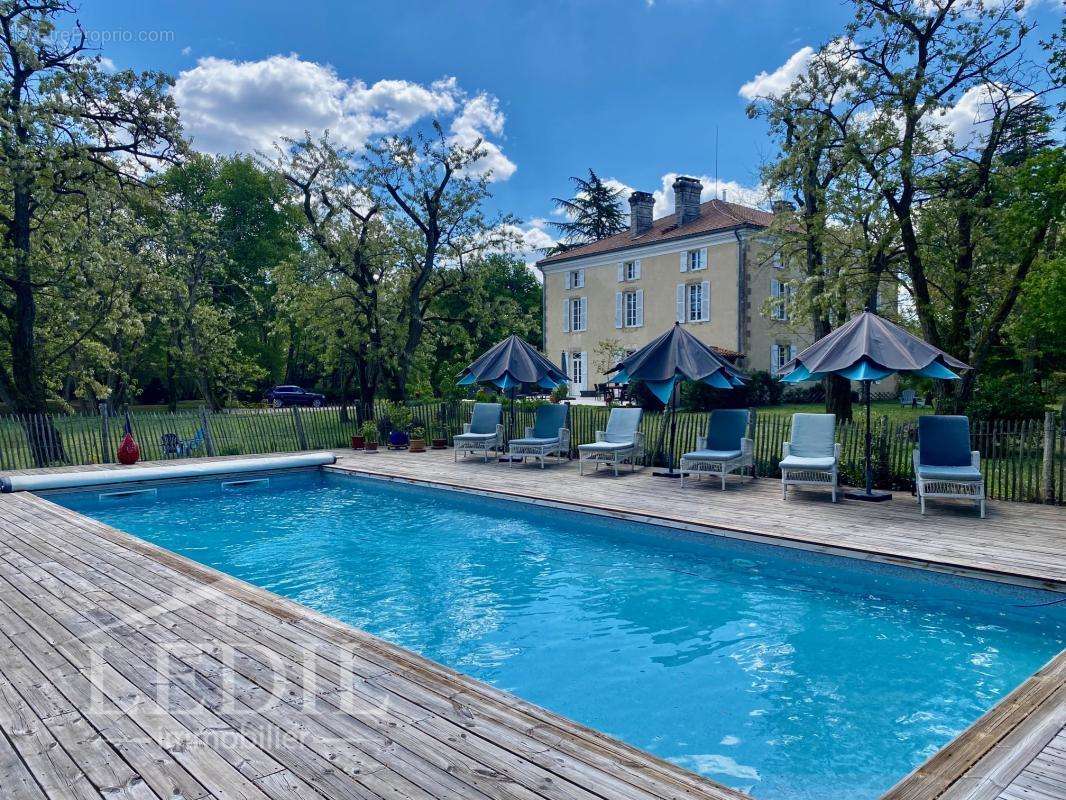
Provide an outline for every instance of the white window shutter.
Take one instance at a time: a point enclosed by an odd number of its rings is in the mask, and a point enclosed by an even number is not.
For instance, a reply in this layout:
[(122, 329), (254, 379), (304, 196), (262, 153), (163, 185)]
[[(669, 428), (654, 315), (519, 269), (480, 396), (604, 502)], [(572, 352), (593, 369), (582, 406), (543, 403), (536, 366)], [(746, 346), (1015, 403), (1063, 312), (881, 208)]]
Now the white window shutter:
[(583, 288), (585, 285), (585, 271), (586, 270), (582, 269), (577, 271), (578, 284), (578, 288)]
[(624, 270), (624, 263), (620, 263), (617, 268), (617, 281), (622, 283), (625, 279)]
[(775, 298), (780, 296), (781, 292), (781, 282), (775, 278), (771, 278), (771, 296)]
[(565, 298), (564, 301), (563, 328), (563, 332), (570, 332), (571, 302), (569, 298)]
[(686, 284), (678, 284), (676, 294), (676, 321), (679, 323), (685, 323), (686, 319)]
[(709, 255), (708, 248), (705, 247), (700, 250), (700, 266), (702, 270), (708, 267), (708, 257)]
[(710, 285), (709, 281), (703, 281), (702, 284), (701, 311), (701, 321), (710, 321)]
[(572, 287), (572, 272), (568, 270), (565, 273), (565, 288), (569, 291)]
[(615, 318), (615, 328), (623, 328), (623, 309), (624, 293), (620, 291), (616, 291)]
[(580, 355), (582, 368), (582, 381), (586, 389), (588, 389), (590, 384), (589, 377), (589, 363), (587, 351), (582, 351)]
[(776, 375), (778, 367), (780, 346), (776, 344), (771, 344), (771, 356), (770, 371), (771, 375)]
[(634, 275), (635, 279), (641, 279), (641, 262), (638, 260), (634, 262)]
[(642, 327), (644, 323), (644, 289), (638, 289), (636, 293), (636, 327)]
[(579, 330), (583, 331), (587, 330), (587, 297), (582, 297), (579, 299), (580, 307), (580, 326)]
[(683, 251), (680, 255), (680, 272), (684, 273), (688, 271), (688, 253)]

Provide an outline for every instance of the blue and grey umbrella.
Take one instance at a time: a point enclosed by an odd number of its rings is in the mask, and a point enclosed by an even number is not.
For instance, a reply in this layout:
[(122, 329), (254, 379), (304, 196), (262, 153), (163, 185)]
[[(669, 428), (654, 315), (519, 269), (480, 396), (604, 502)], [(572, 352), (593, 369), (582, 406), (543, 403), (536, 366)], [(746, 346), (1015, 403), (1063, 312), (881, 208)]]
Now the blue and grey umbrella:
[(862, 382), (866, 416), (865, 459), (865, 492), (847, 495), (855, 499), (886, 500), (892, 495), (874, 492), (872, 488), (871, 437), (871, 383), (897, 373), (947, 380), (959, 379), (956, 371), (969, 369), (968, 365), (918, 338), (899, 326), (869, 311), (865, 311), (801, 352), (781, 369), (783, 382), (797, 382), (820, 379), (828, 374)]
[(668, 472), (654, 474), (670, 477), (678, 476), (673, 467), (676, 438), (676, 387), (679, 381), (688, 380), (705, 383), (716, 388), (730, 390), (744, 385), (746, 381), (743, 374), (712, 348), (675, 323), (670, 330), (622, 360), (608, 372), (615, 373), (614, 382), (627, 383), (633, 380), (642, 380), (659, 400), (671, 407), (671, 435)]
[(534, 348), (519, 337), (512, 334), (492, 347), (462, 371), (457, 385), (491, 384), (509, 393), (511, 401), (508, 437), (513, 434), (515, 423), (514, 401), (519, 390), (542, 389), (553, 389), (568, 380), (566, 374)]

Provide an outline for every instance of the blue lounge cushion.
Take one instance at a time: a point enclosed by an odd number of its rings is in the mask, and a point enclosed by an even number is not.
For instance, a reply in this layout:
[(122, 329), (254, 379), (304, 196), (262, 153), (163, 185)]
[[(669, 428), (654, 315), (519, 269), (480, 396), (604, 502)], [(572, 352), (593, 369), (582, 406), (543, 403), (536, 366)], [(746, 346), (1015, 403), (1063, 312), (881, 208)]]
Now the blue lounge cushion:
[(641, 408), (615, 408), (611, 410), (604, 436), (606, 442), (625, 443), (632, 443), (638, 430), (642, 412)]
[(972, 462), (968, 418), (964, 416), (944, 415), (925, 415), (918, 418), (919, 464), (930, 466), (970, 467)]
[(741, 441), (747, 433), (750, 412), (746, 409), (716, 409), (711, 412), (707, 435), (707, 450), (728, 451), (741, 449)]
[(828, 458), (833, 461), (835, 440), (835, 414), (818, 414), (798, 413), (793, 415), (790, 449), (790, 455), (808, 458)]
[(633, 448), (633, 442), (614, 442), (603, 441), (579, 445), (579, 451), (605, 452), (620, 451)]
[(536, 409), (532, 438), (546, 438), (557, 439), (559, 435), (558, 431), (566, 426), (569, 407), (564, 404), (543, 404)]
[(835, 463), (835, 458), (831, 456), (827, 457), (810, 457), (791, 455), (781, 461), (779, 465), (781, 469), (803, 470), (804, 469), (817, 470), (828, 470), (832, 469)]
[(933, 466), (920, 464), (917, 469), (920, 476), (926, 480), (938, 480), (968, 482), (980, 481), (982, 477), (980, 470), (972, 466)]
[(538, 437), (534, 436), (510, 440), (509, 445), (534, 446), (543, 446), (557, 444), (560, 440), (558, 436), (546, 437)]
[(457, 441), (477, 442), (490, 440), (496, 437), (495, 431), (492, 433), (468, 433), (456, 435), (453, 439)]
[(702, 449), (683, 454), (682, 458), (695, 461), (699, 460), (706, 461), (727, 461), (742, 457), (742, 453), (741, 449), (731, 450)]
[(469, 434), (496, 434), (496, 426), (501, 422), (502, 406), (498, 403), (475, 403), (472, 413)]

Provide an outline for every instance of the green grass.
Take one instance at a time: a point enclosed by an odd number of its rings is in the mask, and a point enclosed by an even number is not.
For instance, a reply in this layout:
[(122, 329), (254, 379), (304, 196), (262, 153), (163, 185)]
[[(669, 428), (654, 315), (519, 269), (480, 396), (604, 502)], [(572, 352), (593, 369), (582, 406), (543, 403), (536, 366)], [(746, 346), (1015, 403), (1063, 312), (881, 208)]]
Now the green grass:
[[(902, 407), (897, 400), (874, 401), (871, 405), (872, 418), (876, 420), (883, 416), (887, 417), (890, 423), (903, 423), (915, 421), (919, 416), (933, 412), (932, 407), (920, 408)], [(767, 406), (758, 408), (757, 412), (761, 414), (771, 414), (790, 415), (796, 413), (824, 413), (825, 408), (823, 403), (809, 403), (807, 404), (784, 404), (776, 406)], [(865, 409), (862, 403), (853, 403), (853, 420), (858, 421), (864, 419)]]

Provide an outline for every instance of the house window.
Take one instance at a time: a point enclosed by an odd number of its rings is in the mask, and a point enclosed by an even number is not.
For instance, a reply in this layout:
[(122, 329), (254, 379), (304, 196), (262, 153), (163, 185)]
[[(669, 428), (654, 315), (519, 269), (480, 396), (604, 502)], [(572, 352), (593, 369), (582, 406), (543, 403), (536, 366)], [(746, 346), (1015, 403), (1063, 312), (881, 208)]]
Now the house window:
[(582, 297), (578, 298), (571, 298), (567, 300), (568, 310), (568, 327), (570, 331), (577, 332), (585, 331), (587, 327), (587, 298)]
[(771, 282), (771, 315), (773, 319), (781, 321), (788, 321), (790, 317), (789, 312), (789, 304), (792, 294), (792, 285), (772, 277)]
[(688, 322), (701, 320), (704, 300), (701, 284), (690, 284), (688, 287)]
[(628, 261), (623, 264), (624, 272), (624, 279), (627, 281), (631, 281), (639, 279), (640, 275), (640, 264), (636, 261)]
[(585, 389), (586, 384), (585, 380), (586, 376), (585, 369), (585, 352), (574, 352), (570, 354), (569, 363), (570, 369), (569, 376), (574, 389), (579, 391)]
[(623, 303), (625, 307), (625, 319), (626, 327), (638, 327), (641, 323), (637, 321), (636, 312), (636, 291), (627, 291)]
[(698, 271), (706, 268), (707, 264), (707, 252), (704, 247), (703, 248), (687, 251), (688, 271)]
[(772, 345), (771, 360), (771, 368), (773, 373), (779, 373), (784, 366), (794, 358), (794, 349), (792, 344), (782, 343), (776, 343)]
[(571, 270), (566, 272), (566, 287), (568, 290), (573, 289), (583, 288), (585, 285), (584, 275), (585, 271), (584, 269), (578, 269), (576, 270)]

